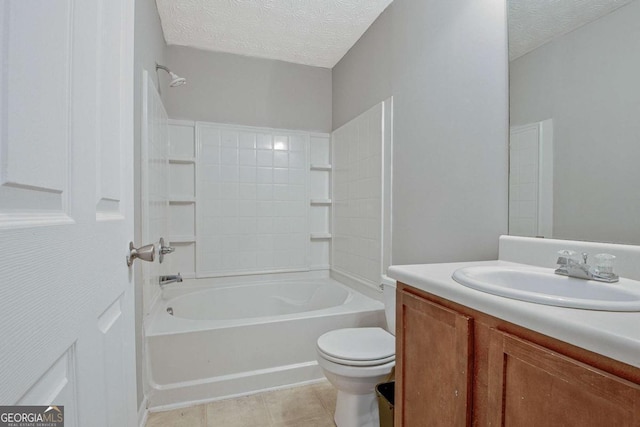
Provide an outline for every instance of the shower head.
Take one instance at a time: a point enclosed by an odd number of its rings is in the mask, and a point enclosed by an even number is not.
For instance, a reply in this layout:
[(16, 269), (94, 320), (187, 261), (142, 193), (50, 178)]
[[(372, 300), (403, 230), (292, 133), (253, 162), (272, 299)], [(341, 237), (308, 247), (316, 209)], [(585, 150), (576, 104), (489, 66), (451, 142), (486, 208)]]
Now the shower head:
[(180, 77), (174, 73), (173, 72), (169, 72), (169, 74), (172, 80), (169, 84), (170, 87), (175, 87), (180, 86), (186, 84), (186, 78)]
[(186, 78), (180, 77), (176, 74), (174, 73), (166, 67), (158, 64), (156, 62), (156, 70), (161, 69), (167, 72), (169, 75), (171, 79), (171, 80), (168, 86), (173, 87), (181, 86), (187, 83)]

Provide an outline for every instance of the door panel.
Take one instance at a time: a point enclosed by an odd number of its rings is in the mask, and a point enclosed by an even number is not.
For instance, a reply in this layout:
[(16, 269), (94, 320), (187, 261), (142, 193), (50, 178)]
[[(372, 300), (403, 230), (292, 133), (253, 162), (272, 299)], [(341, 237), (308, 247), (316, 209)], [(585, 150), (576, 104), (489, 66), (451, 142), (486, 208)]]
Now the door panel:
[(640, 386), (519, 338), (493, 329), (491, 335), (489, 359), (489, 402), (488, 411), (490, 425), (497, 426), (605, 426), (640, 426)]
[(399, 292), (398, 298), (399, 324), (403, 326), (396, 334), (401, 357), (397, 360), (398, 372), (402, 372), (396, 392), (396, 424), (405, 427), (422, 427), (427, 423), (431, 426), (461, 426), (470, 425), (473, 351), (472, 346), (472, 319), (427, 300), (405, 292)]
[(0, 337), (0, 404), (64, 404), (66, 426), (119, 426), (136, 424), (132, 273), (126, 266), (125, 257), (133, 232), (132, 194), (133, 118), (133, 3), (125, 0), (96, 1), (62, 0), (1, 0), (0, 5), (0, 235)]

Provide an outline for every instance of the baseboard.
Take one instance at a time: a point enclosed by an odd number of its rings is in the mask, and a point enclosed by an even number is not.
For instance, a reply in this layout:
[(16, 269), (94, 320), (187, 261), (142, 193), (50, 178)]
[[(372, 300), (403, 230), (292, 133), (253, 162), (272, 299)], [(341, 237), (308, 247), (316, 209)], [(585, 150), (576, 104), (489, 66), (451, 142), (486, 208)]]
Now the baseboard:
[(192, 381), (161, 386), (152, 383), (148, 405), (150, 412), (164, 411), (207, 403), (218, 400), (253, 394), (266, 391), (302, 385), (319, 381), (324, 378), (321, 368), (320, 368), (315, 361), (264, 370), (254, 371), (250, 374), (231, 375), (202, 380)]
[(145, 427), (146, 423), (147, 423), (149, 411), (147, 408), (148, 404), (148, 400), (147, 396), (145, 396), (139, 407), (138, 412), (138, 426), (141, 427)]

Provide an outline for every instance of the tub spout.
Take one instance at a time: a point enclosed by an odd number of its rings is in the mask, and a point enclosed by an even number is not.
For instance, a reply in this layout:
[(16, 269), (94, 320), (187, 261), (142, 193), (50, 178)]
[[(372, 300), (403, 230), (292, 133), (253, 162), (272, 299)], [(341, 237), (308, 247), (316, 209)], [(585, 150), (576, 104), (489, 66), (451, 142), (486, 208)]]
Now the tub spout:
[(177, 275), (170, 275), (160, 276), (159, 278), (159, 282), (160, 286), (164, 286), (171, 283), (178, 282), (182, 282), (183, 280), (179, 272)]

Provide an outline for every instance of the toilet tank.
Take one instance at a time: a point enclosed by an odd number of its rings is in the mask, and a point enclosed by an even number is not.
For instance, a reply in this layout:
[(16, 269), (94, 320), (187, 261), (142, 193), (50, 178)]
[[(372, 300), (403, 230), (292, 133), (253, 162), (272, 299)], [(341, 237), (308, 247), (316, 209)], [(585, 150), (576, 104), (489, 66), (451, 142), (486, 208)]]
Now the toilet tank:
[(396, 282), (390, 282), (388, 283), (383, 283), (383, 300), (385, 308), (385, 315), (387, 323), (387, 328), (389, 332), (395, 335), (396, 329), (395, 330), (396, 322)]

